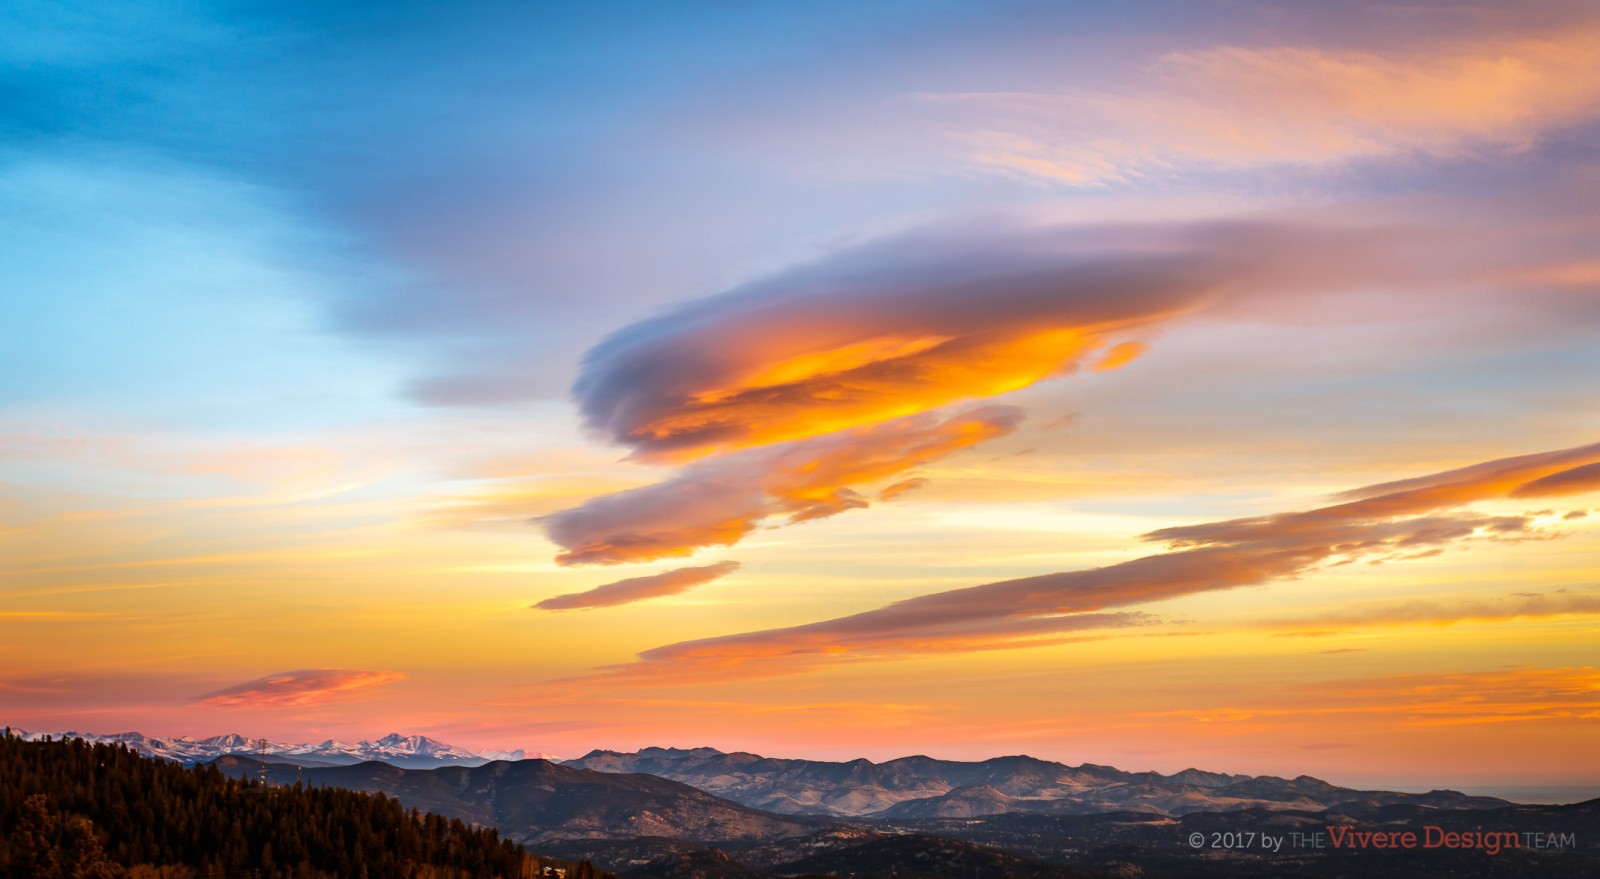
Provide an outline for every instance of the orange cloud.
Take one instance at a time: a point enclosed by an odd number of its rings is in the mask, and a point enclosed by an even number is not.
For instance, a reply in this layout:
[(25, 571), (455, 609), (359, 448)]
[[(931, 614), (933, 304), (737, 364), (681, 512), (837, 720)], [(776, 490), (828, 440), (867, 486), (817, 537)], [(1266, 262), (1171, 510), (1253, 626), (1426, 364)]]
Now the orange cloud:
[(737, 571), (741, 565), (735, 561), (724, 561), (712, 565), (682, 568), (652, 575), (630, 578), (604, 585), (588, 591), (563, 595), (543, 600), (532, 606), (537, 609), (556, 610), (612, 606), (679, 593)]
[(688, 467), (670, 481), (598, 497), (578, 507), (545, 517), (544, 524), (551, 539), (567, 550), (556, 559), (561, 564), (614, 564), (688, 555), (701, 548), (735, 544), (771, 516), (786, 516), (789, 524), (821, 518), (868, 505), (855, 488), (874, 484), (974, 445), (1013, 432), (1023, 416), (1015, 407), (984, 407), (940, 420), (932, 412), (827, 436), (714, 457)]
[(1148, 346), (1138, 342), (1123, 342), (1112, 347), (1108, 350), (1093, 364), (1092, 369), (1100, 372), (1113, 371), (1122, 367), (1136, 359), (1146, 351)]
[[(1352, 500), (1353, 508), (1395, 514), (1489, 498), (1517, 498), (1542, 495), (1544, 487), (1581, 482), (1595, 471), (1595, 464), (1600, 464), (1600, 442), (1570, 449), (1505, 458), (1427, 476), (1376, 485), (1341, 493), (1338, 498)], [(1352, 506), (1329, 508), (1342, 511)]]
[(1519, 486), (1510, 493), (1512, 497), (1524, 498), (1568, 495), (1600, 491), (1600, 462), (1548, 474)]
[(196, 702), (223, 707), (266, 708), (286, 708), (317, 704), (345, 698), (354, 691), (405, 680), (405, 675), (393, 672), (338, 669), (302, 669), (270, 675), (195, 697)]
[(1500, 539), (1529, 529), (1528, 517), (1480, 515), (1452, 510), (1475, 501), (1502, 499), (1529, 482), (1600, 462), (1600, 443), (1589, 446), (1499, 460), (1412, 480), (1356, 490), (1352, 501), (1315, 510), (1165, 529), (1145, 535), (1145, 539), (1167, 543), (1174, 550), (1096, 569), (1043, 575), (924, 595), (865, 612), (806, 625), (730, 635), (668, 645), (642, 652), (637, 663), (612, 669), (604, 674), (623, 677), (662, 675), (759, 676), (800, 671), (835, 658), (869, 658), (911, 653), (959, 652), (1050, 643), (1035, 639), (1074, 630), (1136, 625), (1150, 620), (1144, 614), (1103, 611), (1204, 592), (1257, 584), (1301, 574), (1325, 564), (1410, 557), (1469, 539)]
[[(973, 336), (903, 355), (830, 372), (817, 372), (781, 385), (754, 384), (746, 387), (691, 392), (681, 411), (669, 413), (636, 426), (628, 438), (646, 449), (656, 446), (680, 450), (678, 454), (696, 456), (710, 449), (719, 451), (811, 437), (874, 424), (893, 418), (923, 412), (958, 400), (987, 398), (1023, 388), (1075, 367), (1080, 358), (1100, 345), (1100, 335), (1115, 328), (1107, 326)], [(662, 452), (647, 455), (669, 459), (678, 455)]]

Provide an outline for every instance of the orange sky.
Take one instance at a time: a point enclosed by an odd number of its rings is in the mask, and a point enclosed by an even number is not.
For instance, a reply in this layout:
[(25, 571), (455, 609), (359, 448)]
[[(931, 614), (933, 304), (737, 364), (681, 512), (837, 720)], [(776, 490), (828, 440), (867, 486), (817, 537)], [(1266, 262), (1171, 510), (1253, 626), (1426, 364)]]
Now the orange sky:
[[(709, 6), (676, 23), (545, 22), (532, 10), (469, 21), (422, 10), (352, 37), (326, 18), (162, 19), (187, 50), (151, 49), (137, 37), (42, 17), (23, 60), (37, 66), (40, 127), (0, 170), (0, 263), (19, 267), (0, 400), (0, 696), (5, 723), (31, 730), (361, 739), (398, 731), (470, 746), (576, 756), (591, 749), (699, 745), (823, 759), (1029, 755), (1125, 768), (1314, 775), (1352, 786), (1600, 785), (1600, 409), (1598, 18), (1582, 3), (1520, 6), (1367, 4), (1338, 25), (1308, 10), (1179, 4), (1165, 25), (1135, 10), (998, 15), (975, 3), (921, 16), (840, 7), (807, 22)], [(126, 81), (128, 110), (96, 117), (73, 102), (85, 82)], [(336, 71), (307, 34), (352, 41)], [(430, 61), (415, 51), (443, 26), (450, 45)], [(508, 52), (500, 34), (526, 34), (544, 53)], [(183, 58), (212, 59), (201, 83)]]

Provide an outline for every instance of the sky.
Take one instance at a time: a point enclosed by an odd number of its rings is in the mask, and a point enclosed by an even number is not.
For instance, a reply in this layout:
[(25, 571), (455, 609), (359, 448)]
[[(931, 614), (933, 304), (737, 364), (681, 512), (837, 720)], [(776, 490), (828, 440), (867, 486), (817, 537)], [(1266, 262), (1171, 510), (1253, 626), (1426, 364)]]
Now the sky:
[(1065, 762), (1317, 777), (1365, 786), (1600, 785), (1600, 213), (1600, 13), (1589, 3), (932, 2), (86, 4), (21, 1), (0, 13), (0, 715), (20, 729), (356, 741), (396, 731), (476, 747), (575, 757), (595, 748), (697, 746), (817, 759), (1031, 755)]

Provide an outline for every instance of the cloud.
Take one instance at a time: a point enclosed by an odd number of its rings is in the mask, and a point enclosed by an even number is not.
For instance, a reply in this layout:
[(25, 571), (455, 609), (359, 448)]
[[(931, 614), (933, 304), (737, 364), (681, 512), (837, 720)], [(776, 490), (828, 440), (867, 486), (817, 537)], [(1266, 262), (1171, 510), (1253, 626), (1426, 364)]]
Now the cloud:
[(1424, 727), (1533, 722), (1589, 723), (1600, 709), (1600, 671), (1592, 667), (1513, 667), (1489, 671), (1408, 674), (1306, 683), (1287, 693), (1266, 694), (1242, 703), (1145, 713), (1145, 717), (1190, 718), (1210, 723), (1259, 724), (1264, 721), (1274, 725), (1296, 717), (1315, 719), (1320, 729), (1327, 730), (1342, 717), (1365, 728), (1376, 722), (1401, 726)]
[(1531, 37), (1494, 36), (1391, 55), (1289, 46), (1247, 47), (1231, 46), (1165, 55), (1133, 81), (1113, 90), (1069, 88), (1053, 92), (994, 92), (921, 95), (921, 100), (944, 112), (964, 114), (964, 123), (951, 124), (975, 164), (1010, 175), (1071, 185), (1092, 186), (1200, 169), (1235, 169), (1277, 165), (1322, 165), (1354, 159), (1409, 154), (1450, 157), (1480, 150), (1524, 150), (1548, 132), (1595, 119), (1600, 102), (1600, 28), (1582, 25)]
[(1506, 458), (1416, 478), (1374, 485), (1341, 493), (1338, 498), (1398, 513), (1468, 501), (1484, 496), (1521, 498), (1541, 495), (1545, 488), (1582, 482), (1587, 474), (1592, 474), (1600, 456), (1600, 442), (1568, 449)]
[[(1349, 628), (1422, 624), (1445, 625), (1461, 622), (1483, 622), (1530, 618), (1546, 618), (1555, 616), (1600, 614), (1600, 594), (1578, 594), (1552, 595), (1520, 593), (1514, 596), (1488, 601), (1454, 601), (1448, 602), (1421, 600), (1391, 603), (1363, 604), (1360, 609), (1268, 621), (1262, 625), (1274, 629), (1302, 629), (1328, 635)], [(1308, 634), (1304, 630), (1284, 634)]]
[(616, 679), (682, 680), (690, 683), (799, 673), (828, 662), (1042, 646), (1086, 640), (1070, 633), (1153, 625), (1159, 620), (1143, 612), (1087, 613), (1000, 618), (911, 613), (911, 619), (887, 619), (883, 613), (895, 607), (812, 624), (679, 643), (644, 651), (636, 663), (603, 669), (597, 677)]
[(1494, 671), (1445, 674), (1414, 674), (1310, 684), (1298, 688), (1307, 695), (1307, 705), (1298, 709), (1282, 709), (1287, 713), (1381, 713), (1401, 716), (1407, 726), (1450, 726), (1489, 723), (1592, 719), (1600, 709), (1600, 671), (1592, 667), (1543, 668), (1521, 667)]
[(21, 695), (55, 695), (71, 693), (75, 691), (64, 678), (51, 678), (33, 677), (28, 678), (0, 679), (0, 691)]
[(900, 475), (904, 471), (1015, 430), (1023, 416), (1016, 407), (988, 406), (940, 419), (930, 412), (826, 436), (713, 457), (687, 467), (669, 481), (594, 498), (581, 506), (543, 518), (549, 537), (567, 551), (557, 557), (558, 564), (614, 564), (688, 555), (703, 547), (733, 545), (770, 517), (786, 515), (789, 524), (819, 519), (869, 504), (856, 489)]
[[(1396, 230), (1261, 221), (1042, 227), (995, 220), (984, 224), (924, 228), (844, 249), (825, 259), (686, 304), (617, 332), (590, 351), (574, 391), (587, 427), (629, 447), (640, 461), (685, 464), (677, 476), (655, 485), (607, 495), (542, 519), (563, 564), (635, 562), (688, 555), (703, 547), (733, 545), (773, 516), (795, 524), (869, 506), (864, 486), (1011, 431), (1021, 416), (1016, 410), (990, 409), (935, 421), (952, 403), (995, 397), (1074, 370), (1117, 370), (1141, 355), (1158, 325), (1223, 299), (1269, 293), (1276, 298), (1382, 277), (1409, 277), (1398, 262)], [(883, 488), (893, 498), (912, 486)]]
[(1600, 460), (1600, 443), (1576, 448), (1498, 460), (1416, 479), (1351, 491), (1356, 500), (1307, 511), (1163, 529), (1144, 535), (1144, 539), (1167, 544), (1171, 551), (1099, 568), (1004, 581), (905, 599), (874, 610), (810, 624), (675, 643), (642, 652), (638, 662), (602, 673), (622, 677), (703, 675), (754, 676), (799, 672), (822, 662), (916, 653), (940, 653), (1036, 645), (1038, 637), (1079, 629), (1135, 625), (1151, 621), (1145, 614), (1106, 610), (1292, 577), (1326, 565), (1405, 558), (1471, 539), (1503, 539), (1530, 527), (1525, 517), (1484, 515), (1455, 509), (1473, 502), (1508, 498), (1520, 485)]
[(1553, 473), (1521, 485), (1511, 493), (1513, 497), (1542, 497), (1584, 493), (1600, 490), (1600, 462)]
[(619, 331), (588, 353), (574, 391), (587, 425), (650, 461), (681, 462), (716, 453), (821, 436), (1013, 391), (1093, 363), (1106, 370), (1125, 363), (1142, 350), (1129, 336), (1200, 305), (1237, 281), (1240, 268), (1229, 261), (1260, 262), (1245, 246), (1225, 250), (1158, 231), (1138, 239), (1113, 240), (1102, 230), (1059, 228), (1001, 228), (990, 227), (925, 229), (846, 249), (824, 260), (696, 301)]
[(194, 697), (195, 702), (223, 707), (268, 708), (284, 708), (311, 705), (345, 698), (354, 691), (384, 685), (405, 679), (405, 675), (394, 672), (338, 669), (303, 669), (274, 674)]
[(896, 482), (880, 490), (877, 497), (880, 502), (886, 502), (898, 498), (915, 491), (926, 485), (930, 481), (924, 477), (913, 477)]
[(738, 570), (741, 565), (735, 561), (724, 561), (712, 565), (682, 568), (656, 574), (625, 579), (604, 585), (584, 592), (567, 594), (543, 600), (532, 606), (537, 609), (556, 610), (614, 606), (661, 596), (677, 594), (699, 585), (707, 583)]
[(1121, 368), (1141, 356), (1148, 350), (1148, 346), (1141, 342), (1129, 341), (1119, 343), (1111, 347), (1092, 364), (1091, 369), (1098, 372), (1113, 371)]

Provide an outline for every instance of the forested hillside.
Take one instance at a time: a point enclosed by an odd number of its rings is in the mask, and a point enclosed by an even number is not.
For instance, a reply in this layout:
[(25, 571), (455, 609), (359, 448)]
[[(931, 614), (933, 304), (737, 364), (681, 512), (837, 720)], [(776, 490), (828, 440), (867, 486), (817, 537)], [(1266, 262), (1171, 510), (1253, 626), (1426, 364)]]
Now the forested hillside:
[(81, 742), (24, 742), (7, 731), (0, 744), (0, 876), (33, 879), (148, 879), (199, 876), (301, 879), (465, 879), (469, 877), (533, 877), (561, 868), (568, 879), (600, 879), (588, 864), (570, 865), (531, 856), (490, 829), (471, 828), (459, 821), (403, 809), (393, 798), (332, 788), (274, 787), (250, 780), (230, 779), (210, 765), (186, 769), (177, 764), (145, 758), (122, 747)]

